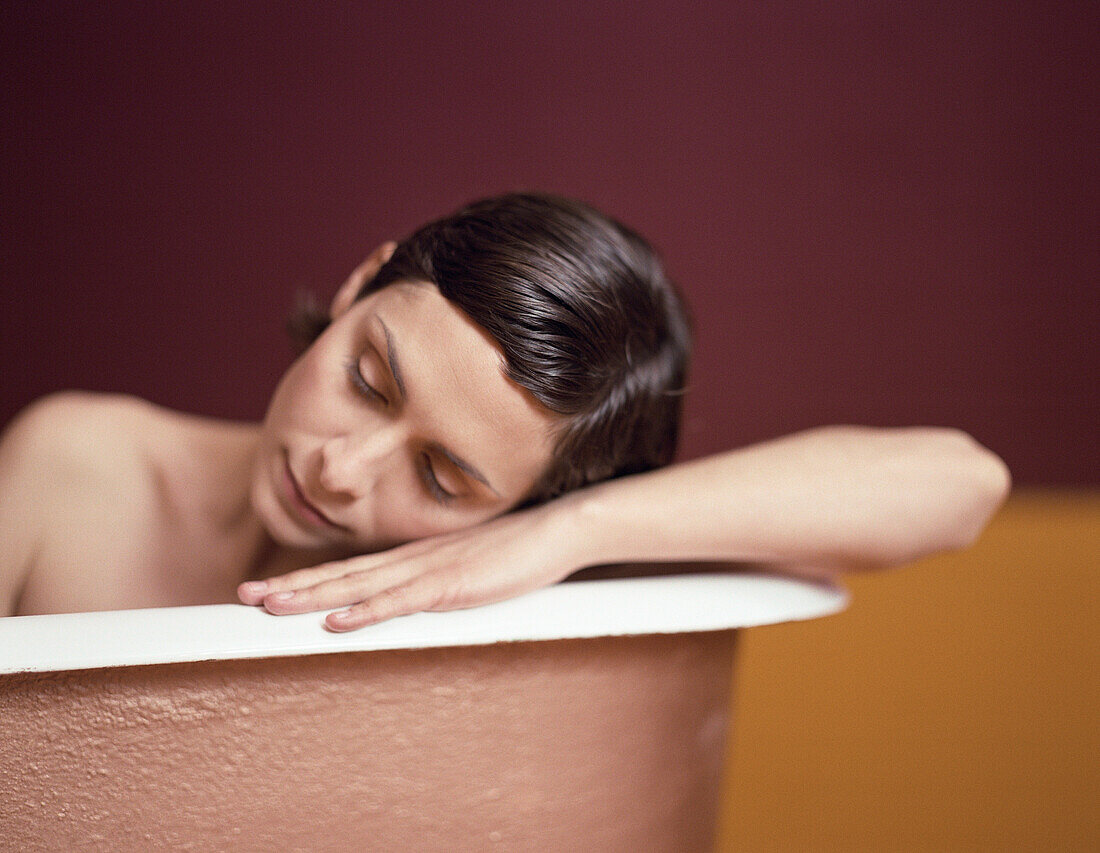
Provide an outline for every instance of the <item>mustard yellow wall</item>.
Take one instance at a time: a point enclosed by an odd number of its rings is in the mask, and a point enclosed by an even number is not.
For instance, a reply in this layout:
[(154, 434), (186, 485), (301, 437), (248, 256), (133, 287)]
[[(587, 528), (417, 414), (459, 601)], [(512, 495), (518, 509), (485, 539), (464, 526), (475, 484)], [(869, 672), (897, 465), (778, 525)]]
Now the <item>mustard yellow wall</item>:
[(1100, 492), (1023, 492), (1014, 495), (974, 548), (889, 573), (849, 578), (853, 601), (847, 613), (815, 622), (753, 629), (743, 634), (719, 843), (720, 851), (831, 851), (1100, 850), (1100, 634), (1097, 617), (1100, 559)]

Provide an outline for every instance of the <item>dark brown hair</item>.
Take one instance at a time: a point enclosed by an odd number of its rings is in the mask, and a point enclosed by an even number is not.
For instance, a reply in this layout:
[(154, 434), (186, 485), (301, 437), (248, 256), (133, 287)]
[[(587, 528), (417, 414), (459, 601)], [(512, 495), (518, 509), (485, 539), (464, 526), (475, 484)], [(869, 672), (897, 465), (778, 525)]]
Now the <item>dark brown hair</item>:
[[(676, 447), (690, 345), (689, 327), (683, 303), (649, 244), (635, 232), (581, 202), (545, 194), (517, 193), (477, 201), (452, 215), (424, 226), (400, 243), (389, 260), (358, 294), (357, 299), (400, 281), (428, 281), (498, 342), (506, 358), (507, 375), (561, 420), (554, 456), (545, 474), (528, 497), (531, 504), (594, 482), (670, 463)], [(308, 331), (314, 338), (325, 326), (322, 320)]]

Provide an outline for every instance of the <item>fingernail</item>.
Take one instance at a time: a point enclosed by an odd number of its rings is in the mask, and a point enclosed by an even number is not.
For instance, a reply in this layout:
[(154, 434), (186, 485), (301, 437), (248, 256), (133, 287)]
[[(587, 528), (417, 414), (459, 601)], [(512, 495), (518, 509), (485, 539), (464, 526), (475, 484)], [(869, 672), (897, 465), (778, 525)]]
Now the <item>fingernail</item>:
[(328, 618), (340, 622), (345, 622), (351, 617), (351, 613), (348, 611), (341, 611), (330, 614)]
[(267, 583), (263, 581), (253, 581), (245, 584), (247, 591), (254, 594), (263, 594), (267, 589)]
[(295, 595), (295, 591), (282, 591), (284, 592), (279, 592), (272, 595), (271, 598), (278, 601), (283, 601), (287, 600), (291, 598)]

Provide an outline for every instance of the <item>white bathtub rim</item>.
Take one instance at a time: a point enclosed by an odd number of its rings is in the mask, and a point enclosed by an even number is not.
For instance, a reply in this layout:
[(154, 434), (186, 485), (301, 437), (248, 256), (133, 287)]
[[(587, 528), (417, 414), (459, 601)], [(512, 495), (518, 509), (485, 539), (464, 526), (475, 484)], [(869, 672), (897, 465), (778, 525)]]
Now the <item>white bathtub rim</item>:
[(393, 649), (410, 649), (580, 638), (725, 630), (817, 618), (844, 610), (849, 596), (843, 588), (771, 575), (740, 574), (699, 574), (582, 581), (554, 585), (514, 599), (472, 609), (413, 614), (347, 633), (330, 633), (321, 627), (324, 612), (275, 617), (259, 608), (229, 604), (0, 618), (0, 673), (73, 670), (211, 660), (245, 659)]

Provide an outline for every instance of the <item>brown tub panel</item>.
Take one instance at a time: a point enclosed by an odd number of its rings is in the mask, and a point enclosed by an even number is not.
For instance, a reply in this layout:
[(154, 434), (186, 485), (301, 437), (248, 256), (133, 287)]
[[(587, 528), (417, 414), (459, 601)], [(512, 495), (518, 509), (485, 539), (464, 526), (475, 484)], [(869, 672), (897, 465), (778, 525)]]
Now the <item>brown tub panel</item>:
[(0, 823), (6, 848), (24, 850), (370, 850), (691, 851), (712, 849), (729, 707), (735, 631), (706, 632), (193, 663), (0, 676), (0, 706), (4, 735), (0, 750)]

